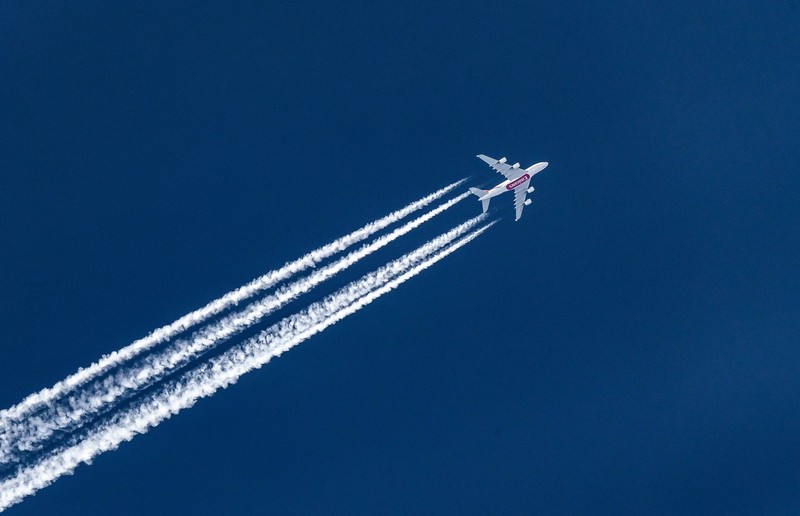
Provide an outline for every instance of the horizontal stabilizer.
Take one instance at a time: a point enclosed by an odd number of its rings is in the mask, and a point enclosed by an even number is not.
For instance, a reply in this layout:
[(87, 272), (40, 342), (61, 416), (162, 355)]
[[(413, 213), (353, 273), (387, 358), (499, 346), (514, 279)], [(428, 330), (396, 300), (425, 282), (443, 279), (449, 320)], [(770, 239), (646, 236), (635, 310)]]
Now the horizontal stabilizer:
[(487, 211), (489, 206), (490, 200), (489, 198), (485, 199), (481, 199), (482, 197), (488, 193), (488, 191), (479, 189), (474, 187), (469, 189), (470, 193), (475, 194), (481, 200), (482, 204), (483, 214)]
[(487, 193), (485, 192), (487, 191), (476, 188), (472, 187), (474, 188), (469, 188), (469, 191), (473, 194), (479, 197), (481, 197)]

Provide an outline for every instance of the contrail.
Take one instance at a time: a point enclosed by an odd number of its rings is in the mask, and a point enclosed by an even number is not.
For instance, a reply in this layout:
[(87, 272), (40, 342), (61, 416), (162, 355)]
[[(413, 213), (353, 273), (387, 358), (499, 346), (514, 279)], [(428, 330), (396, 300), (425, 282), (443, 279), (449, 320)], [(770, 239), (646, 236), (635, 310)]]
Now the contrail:
[(236, 382), (241, 375), (260, 367), (268, 361), (362, 308), (470, 242), (495, 223), (488, 223), (452, 244), (456, 238), (483, 220), (485, 216), (481, 215), (432, 240), (414, 251), (361, 278), (297, 314), (288, 317), (252, 338), (199, 366), (176, 381), (171, 382), (158, 392), (148, 395), (131, 408), (116, 414), (93, 430), (79, 442), (62, 448), (35, 464), (21, 469), (12, 477), (0, 482), (0, 511), (55, 481), (58, 477), (72, 472), (80, 463), (88, 463), (99, 454), (115, 449), (119, 444), (147, 431), (182, 410), (191, 407), (196, 401)]
[(168, 340), (191, 327), (256, 294), (334, 255), (426, 206), (449, 192), (466, 180), (462, 179), (449, 185), (359, 229), (311, 252), (294, 261), (288, 262), (281, 268), (265, 274), (209, 303), (205, 306), (181, 317), (172, 323), (155, 330), (148, 335), (119, 350), (104, 356), (98, 361), (58, 382), (51, 387), (43, 389), (26, 397), (22, 402), (0, 412), (0, 435), (10, 423), (26, 416), (38, 408), (91, 379), (136, 356), (143, 351)]
[(21, 421), (7, 429), (5, 434), (0, 436), (0, 463), (6, 463), (16, 459), (17, 450), (27, 452), (38, 450), (57, 431), (71, 431), (87, 419), (108, 408), (120, 399), (156, 382), (218, 344), (257, 323), (265, 317), (336, 274), (344, 270), (450, 208), (470, 195), (466, 192), (442, 204), (434, 209), (330, 264), (315, 271), (307, 277), (281, 287), (275, 293), (251, 304), (239, 313), (229, 315), (199, 330), (189, 339), (182, 339), (169, 346), (164, 352), (156, 353), (144, 357), (141, 364), (119, 370), (110, 377), (101, 379), (93, 386), (87, 386), (66, 397), (63, 403), (36, 417)]

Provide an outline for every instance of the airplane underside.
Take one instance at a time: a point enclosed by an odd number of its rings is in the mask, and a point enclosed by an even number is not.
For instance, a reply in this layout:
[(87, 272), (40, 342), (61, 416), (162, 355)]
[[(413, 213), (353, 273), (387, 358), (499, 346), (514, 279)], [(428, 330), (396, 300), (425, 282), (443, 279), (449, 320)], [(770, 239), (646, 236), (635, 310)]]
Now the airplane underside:
[(524, 208), (532, 203), (532, 199), (527, 199), (527, 194), (532, 193), (535, 189), (530, 185), (531, 177), (548, 166), (547, 162), (537, 163), (525, 169), (520, 169), (520, 164), (506, 165), (506, 157), (499, 160), (483, 155), (477, 156), (506, 178), (504, 182), (489, 190), (483, 190), (476, 188), (469, 188), (470, 192), (478, 197), (482, 204), (482, 209), (485, 214), (489, 207), (491, 198), (508, 191), (514, 191), (515, 221), (520, 219)]

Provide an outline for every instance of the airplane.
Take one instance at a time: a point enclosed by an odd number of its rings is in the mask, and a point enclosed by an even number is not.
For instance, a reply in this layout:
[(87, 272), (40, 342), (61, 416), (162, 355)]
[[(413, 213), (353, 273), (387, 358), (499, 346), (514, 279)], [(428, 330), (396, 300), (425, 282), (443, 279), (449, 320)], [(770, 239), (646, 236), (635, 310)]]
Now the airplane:
[(515, 221), (520, 219), (524, 207), (532, 203), (532, 199), (526, 199), (526, 194), (534, 192), (534, 188), (529, 186), (532, 176), (546, 168), (549, 163), (545, 162), (537, 163), (525, 169), (520, 169), (520, 164), (508, 165), (505, 156), (499, 160), (480, 154), (476, 155), (507, 179), (490, 190), (483, 190), (476, 188), (469, 188), (470, 192), (478, 197), (482, 203), (483, 213), (488, 210), (490, 199), (507, 191), (514, 191), (514, 203), (516, 212)]

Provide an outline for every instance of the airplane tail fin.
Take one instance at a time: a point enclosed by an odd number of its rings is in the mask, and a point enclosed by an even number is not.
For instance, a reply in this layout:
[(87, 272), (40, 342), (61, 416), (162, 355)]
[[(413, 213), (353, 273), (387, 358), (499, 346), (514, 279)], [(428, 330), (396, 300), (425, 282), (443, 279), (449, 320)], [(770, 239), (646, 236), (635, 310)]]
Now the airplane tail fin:
[[(477, 188), (470, 188), (469, 191), (473, 194), (479, 197), (483, 197), (486, 193), (486, 191), (485, 190), (481, 190)], [(483, 214), (484, 212), (485, 214), (489, 207), (490, 199), (485, 199), (483, 201), (482, 199), (482, 204)]]

